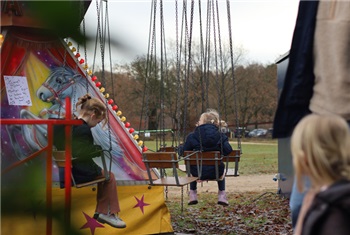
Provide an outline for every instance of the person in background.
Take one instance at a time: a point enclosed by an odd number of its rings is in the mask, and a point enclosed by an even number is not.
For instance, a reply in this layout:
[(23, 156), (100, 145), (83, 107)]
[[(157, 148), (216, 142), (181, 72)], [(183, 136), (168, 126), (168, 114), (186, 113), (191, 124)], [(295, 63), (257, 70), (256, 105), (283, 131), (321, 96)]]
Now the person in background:
[[(82, 183), (92, 181), (97, 178), (103, 177), (105, 173), (103, 169), (94, 162), (93, 158), (101, 156), (102, 147), (95, 145), (91, 129), (102, 122), (102, 127), (107, 123), (107, 111), (106, 106), (100, 99), (91, 97), (88, 93), (78, 99), (76, 106), (79, 111), (78, 119), (82, 120), (84, 124), (77, 126), (73, 126), (72, 135), (72, 156), (74, 160), (72, 160), (72, 174), (76, 183)], [(102, 223), (106, 223), (115, 228), (125, 228), (126, 224), (117, 215), (120, 209), (117, 192), (115, 176), (112, 172), (109, 172), (110, 180), (98, 183), (97, 188), (97, 203), (94, 218)], [(58, 138), (54, 138), (54, 145), (63, 147), (61, 143), (62, 139)], [(56, 134), (58, 131), (54, 130)]]
[[(289, 55), (289, 61), (282, 91), (279, 100), (274, 122), (273, 133), (273, 138), (286, 138), (290, 136), (294, 128), (303, 117), (311, 113), (320, 114), (333, 114), (341, 116), (350, 123), (350, 97), (349, 93), (350, 85), (350, 13), (350, 1), (340, 1), (316, 0), (314, 1), (300, 1), (296, 23)], [(290, 204), (292, 215), (292, 221), (293, 227), (295, 226), (304, 195), (296, 190), (295, 179), (291, 194)], [(310, 186), (310, 181), (306, 175), (304, 181), (305, 186)]]
[(296, 235), (306, 235), (310, 234), (325, 235), (331, 234), (338, 235), (350, 234), (350, 133), (347, 122), (339, 116), (333, 115), (324, 115), (310, 114), (302, 119), (296, 127), (291, 138), (291, 148), (298, 189), (301, 193), (304, 189), (303, 178), (305, 175), (309, 177), (311, 184), (305, 195), (294, 233)]
[[(220, 151), (222, 155), (227, 155), (232, 152), (232, 148), (230, 144), (226, 135), (222, 133), (219, 128), (220, 122), (219, 115), (217, 111), (209, 108), (206, 112), (202, 113), (196, 127), (194, 131), (188, 135), (184, 144), (181, 151)], [(218, 204), (225, 206), (228, 206), (228, 202), (225, 191), (225, 178), (218, 181)], [(206, 180), (215, 179), (215, 166), (203, 165), (202, 167), (201, 178), (198, 180)], [(197, 196), (197, 181), (190, 183), (190, 191), (189, 195), (190, 199), (188, 204), (193, 205), (198, 203)], [(198, 171), (197, 166), (191, 166), (190, 172), (193, 176), (198, 177)], [(219, 176), (223, 176), (225, 167), (224, 163), (221, 163), (219, 167)]]
[(231, 134), (230, 131), (230, 130), (226, 121), (222, 120), (220, 122), (220, 126), (219, 126), (222, 133), (224, 133), (229, 139)]

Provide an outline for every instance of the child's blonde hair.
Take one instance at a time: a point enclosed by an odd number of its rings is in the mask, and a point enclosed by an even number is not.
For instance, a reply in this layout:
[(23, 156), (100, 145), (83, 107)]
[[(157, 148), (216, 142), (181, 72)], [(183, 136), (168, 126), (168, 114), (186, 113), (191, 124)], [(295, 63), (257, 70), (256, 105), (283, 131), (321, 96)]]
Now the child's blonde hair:
[(200, 118), (202, 119), (204, 125), (205, 124), (213, 124), (217, 126), (221, 125), (220, 124), (219, 113), (214, 109), (206, 109), (208, 110), (204, 113), (202, 113)]
[(310, 114), (301, 120), (296, 127), (291, 138), (291, 149), (293, 157), (293, 163), (297, 180), (298, 191), (303, 191), (304, 190), (302, 182), (303, 175), (308, 175), (310, 178), (314, 186), (318, 188), (324, 185), (329, 185), (341, 179), (350, 179), (350, 136), (349, 127), (346, 121), (342, 118), (338, 116), (323, 116), (314, 114)]
[(76, 104), (76, 108), (78, 109), (80, 105), (80, 108), (79, 113), (84, 116), (86, 115), (95, 114), (97, 119), (102, 119), (103, 121), (103, 127), (107, 123), (108, 119), (106, 104), (105, 104), (100, 100), (97, 98), (93, 97), (92, 98), (90, 94), (87, 94), (79, 98)]

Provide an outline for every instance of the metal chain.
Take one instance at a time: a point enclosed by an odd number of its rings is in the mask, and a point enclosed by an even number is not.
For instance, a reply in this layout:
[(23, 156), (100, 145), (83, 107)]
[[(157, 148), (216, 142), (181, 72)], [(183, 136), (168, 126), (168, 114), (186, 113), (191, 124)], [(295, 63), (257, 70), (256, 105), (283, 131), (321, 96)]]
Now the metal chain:
[(161, 31), (160, 40), (161, 48), (160, 46), (161, 59), (160, 64), (161, 72), (160, 77), (161, 75), (160, 82), (160, 117), (160, 132), (161, 136), (160, 141), (160, 145), (163, 145), (165, 148), (165, 138), (164, 133), (165, 123), (164, 118), (165, 120), (164, 111), (165, 106), (164, 103), (164, 88), (165, 90), (164, 83), (164, 68), (163, 66), (164, 58), (163, 56), (165, 52), (164, 51), (165, 45), (164, 41), (165, 39), (164, 30), (164, 26), (163, 7), (163, 0), (160, 0), (160, 11), (159, 9), (160, 17), (160, 33)]
[[(231, 25), (230, 6), (230, 2), (231, 1), (227, 0), (227, 13), (228, 19), (229, 39), (230, 47), (231, 67), (231, 72), (233, 84), (234, 105), (235, 109), (236, 127), (236, 133), (238, 133), (239, 129), (239, 119), (238, 114), (237, 95), (237, 83), (236, 79), (234, 75), (234, 68), (233, 55), (232, 36)], [(241, 152), (242, 154), (240, 134), (237, 137), (237, 142), (238, 148)]]
[[(149, 118), (149, 87), (148, 89), (149, 83), (149, 77), (151, 72), (153, 57), (153, 51), (155, 40), (155, 28), (156, 18), (157, 2), (156, 0), (152, 0), (152, 7), (151, 11), (153, 14), (153, 20), (152, 18), (152, 14), (150, 20), (150, 25), (152, 29), (152, 34), (150, 34), (149, 38), (150, 44), (148, 49), (145, 76), (144, 89), (145, 89), (144, 93), (143, 102), (145, 105), (145, 121), (144, 123), (145, 127), (144, 127), (146, 130), (146, 125)], [(143, 111), (141, 114), (142, 119), (142, 115)]]
[[(201, 101), (202, 99), (201, 106), (201, 112), (205, 111), (204, 110), (204, 104), (205, 100), (204, 91), (204, 84), (203, 80), (205, 73), (205, 54), (203, 38), (203, 32), (202, 27), (203, 29), (202, 22), (201, 4), (201, 0), (198, 1), (199, 8), (199, 12), (200, 30), (200, 56), (201, 72), (200, 76), (201, 90)], [(196, 109), (196, 114), (198, 117), (198, 112)]]
[(227, 120), (227, 111), (226, 100), (225, 83), (225, 79), (223, 61), (222, 43), (221, 38), (221, 30), (220, 24), (219, 9), (218, 0), (216, 0), (217, 18), (218, 31), (219, 47), (220, 62), (221, 78), (221, 87), (220, 94), (224, 104), (224, 115), (226, 122)]
[[(205, 93), (206, 97), (205, 96), (206, 103), (205, 108), (206, 110), (209, 106), (209, 95), (208, 97), (209, 91), (209, 73), (210, 67), (209, 69), (210, 61), (210, 34), (211, 30), (210, 29), (211, 23), (210, 19), (211, 13), (211, 6), (210, 1), (208, 1), (207, 6), (207, 23), (206, 42), (206, 46), (205, 50), (206, 54), (205, 66), (205, 89), (206, 89)], [(202, 111), (204, 111), (203, 109)]]
[[(84, 43), (83, 41), (84, 45), (84, 52), (85, 64), (87, 64), (87, 59), (88, 61), (87, 54), (86, 38), (86, 32), (85, 17), (83, 20), (83, 27)], [(89, 86), (87, 79), (86, 80), (86, 93), (89, 93), (88, 84)]]
[[(104, 44), (105, 46), (105, 41), (107, 37), (109, 42), (108, 47), (109, 45), (110, 64), (110, 74), (113, 74), (112, 67), (111, 69), (112, 64), (111, 57), (111, 50), (110, 41), (109, 20), (108, 7), (108, 3), (106, 0), (105, 9), (105, 13), (106, 11), (105, 18), (105, 33)], [(112, 140), (111, 129), (111, 125), (108, 117), (108, 123), (107, 121), (108, 127), (109, 147), (109, 151), (112, 151)], [(106, 98), (105, 101), (107, 110), (108, 108), (108, 102)], [(106, 80), (105, 77), (103, 77), (104, 81), (103, 80), (104, 84), (106, 84)], [(108, 32), (108, 37), (106, 36), (107, 34)], [(102, 64), (104, 64), (104, 62), (103, 60), (103, 62)], [(112, 84), (112, 88), (113, 90), (113, 86)], [(103, 69), (104, 67), (104, 65), (103, 65)], [(111, 77), (112, 79), (112, 76)]]
[[(185, 73), (185, 78), (184, 101), (184, 105), (183, 126), (183, 135), (184, 141), (182, 142), (185, 142), (186, 134), (186, 124), (188, 104), (188, 80), (187, 73)], [(188, 29), (187, 22), (187, 2), (185, 1), (183, 1), (183, 18), (185, 26), (185, 49), (185, 53), (187, 52), (187, 42), (189, 41), (186, 40), (187, 38), (188, 32), (187, 34)], [(185, 56), (185, 60), (187, 60), (187, 58), (186, 53)]]
[(214, 1), (212, 1), (212, 5), (213, 11), (212, 15), (213, 19), (213, 31), (214, 51), (215, 57), (214, 55), (215, 63), (215, 82), (217, 90), (218, 100), (218, 107), (217, 109), (220, 114), (221, 99), (220, 101), (221, 97), (220, 92), (220, 88), (218, 80), (218, 71), (217, 50), (216, 26), (215, 21), (215, 10)]
[[(96, 0), (97, 20), (97, 38), (100, 43), (101, 64), (102, 65), (101, 76), (101, 80), (103, 84), (106, 84), (105, 73), (105, 57), (104, 59), (105, 51), (105, 43), (107, 30), (105, 29), (105, 31), (103, 28), (105, 24), (105, 26), (107, 29), (108, 22), (108, 4), (106, 1), (105, 10), (106, 12), (104, 25), (101, 23), (101, 17), (103, 20), (103, 10), (101, 10), (103, 6), (103, 1), (101, 1), (100, 6), (100, 8), (98, 3)], [(109, 120), (107, 116), (108, 120), (107, 123), (108, 127), (109, 145), (109, 151), (112, 151), (112, 143), (111, 130), (111, 126)], [(108, 103), (107, 99), (105, 99), (105, 103), (108, 110)]]
[[(61, 75), (62, 77), (64, 76), (64, 72), (63, 72), (66, 65), (67, 50), (69, 49), (69, 48), (65, 46), (63, 47), (64, 51), (63, 57), (62, 68), (63, 68), (62, 71)], [(57, 118), (60, 119), (61, 117), (61, 111), (63, 105), (64, 107), (64, 103), (62, 102), (61, 101), (61, 100), (57, 100), (59, 102), (59, 106)], [(67, 43), (66, 41), (65, 43)], [(58, 99), (58, 97), (56, 98)]]
[[(221, 100), (223, 96), (224, 107), (225, 112), (225, 119), (227, 122), (226, 103), (226, 99), (224, 85), (224, 77), (223, 68), (222, 43), (221, 38), (220, 23), (219, 18), (220, 20), (219, 11), (218, 0), (216, 0), (217, 24), (218, 39), (219, 47), (219, 53), (220, 63), (221, 67), (220, 68), (221, 74), (220, 72), (221, 78), (221, 88), (219, 92), (219, 96), (220, 104), (221, 106)], [(219, 106), (219, 125), (220, 133), (221, 131), (222, 124), (221, 121), (221, 112), (222, 108), (223, 107)], [(223, 134), (221, 133), (221, 151), (221, 155), (223, 155)]]
[(178, 0), (175, 0), (175, 8), (176, 34), (176, 62), (177, 66), (176, 70), (177, 72), (176, 76), (177, 80), (177, 90), (178, 92), (176, 92), (176, 107), (175, 112), (176, 112), (175, 116), (176, 118), (175, 122), (175, 126), (177, 133), (177, 140), (180, 140), (180, 121), (179, 121), (181, 117), (180, 114), (180, 95), (178, 94), (182, 94), (178, 91), (180, 91), (181, 86), (180, 71), (180, 66), (179, 43), (179, 39), (178, 26), (179, 28), (178, 21)]

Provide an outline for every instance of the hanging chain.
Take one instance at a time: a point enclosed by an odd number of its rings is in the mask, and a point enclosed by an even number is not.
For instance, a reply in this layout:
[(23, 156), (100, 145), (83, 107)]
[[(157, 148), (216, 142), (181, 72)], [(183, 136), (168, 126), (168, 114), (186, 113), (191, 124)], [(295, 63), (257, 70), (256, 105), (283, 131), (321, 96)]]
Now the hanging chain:
[[(110, 42), (109, 25), (108, 5), (108, 4), (107, 0), (106, 2), (105, 7), (105, 31), (103, 44), (105, 50), (105, 41), (107, 37), (108, 39), (108, 42)], [(108, 117), (108, 123), (107, 121), (108, 126), (108, 130), (109, 146), (109, 151), (112, 151), (112, 142), (111, 129), (111, 125)], [(111, 66), (111, 56), (110, 43), (107, 45), (109, 45), (110, 65)], [(107, 111), (108, 109), (108, 102), (106, 98), (105, 100), (106, 105)], [(104, 81), (103, 79), (104, 84), (106, 84), (106, 79), (107, 78), (103, 77)], [(103, 59), (102, 66), (104, 70), (104, 60)], [(111, 71), (110, 70), (111, 75), (113, 72), (111, 67), (110, 67)], [(107, 31), (108, 33), (108, 38), (107, 36)], [(104, 49), (103, 51), (103, 56), (104, 54)]]
[[(152, 11), (153, 15), (151, 15), (150, 22), (150, 28), (152, 28), (152, 32), (149, 37), (149, 40), (150, 44), (148, 49), (146, 65), (145, 77), (144, 86), (144, 92), (143, 101), (145, 108), (145, 115), (144, 120), (145, 118), (144, 125), (145, 125), (144, 129), (146, 130), (146, 126), (149, 119), (149, 95), (150, 97), (149, 90), (149, 79), (151, 71), (153, 59), (153, 51), (155, 40), (155, 29), (156, 19), (157, 1), (152, 0), (151, 13)], [(142, 117), (143, 111), (142, 113), (141, 111), (141, 119)], [(145, 133), (144, 131), (144, 135), (145, 137)], [(140, 123), (141, 125), (141, 120)]]
[(164, 83), (164, 66), (163, 68), (164, 56), (163, 58), (165, 45), (164, 41), (165, 39), (164, 32), (164, 28), (163, 7), (163, 0), (160, 0), (160, 11), (159, 9), (160, 17), (160, 44), (161, 44), (160, 51), (161, 55), (160, 66), (161, 71), (160, 72), (160, 77), (161, 75), (160, 82), (160, 116), (159, 114), (160, 120), (159, 119), (160, 127), (160, 134), (161, 136), (160, 141), (160, 145), (165, 147), (165, 133), (164, 129), (165, 127), (165, 123), (164, 118), (165, 120), (164, 111), (165, 106), (164, 103), (164, 88), (165, 90)]
[(212, 10), (213, 27), (214, 47), (214, 51), (215, 57), (214, 55), (215, 61), (215, 82), (217, 90), (218, 100), (218, 107), (217, 109), (220, 114), (221, 99), (220, 92), (219, 80), (218, 75), (218, 71), (217, 50), (217, 40), (215, 18), (215, 10), (214, 1), (212, 1), (212, 6), (213, 12)]
[(214, 43), (215, 53), (216, 75), (217, 94), (218, 96), (218, 107), (219, 119), (218, 121), (220, 133), (221, 150), (221, 154), (223, 154), (223, 142), (222, 144), (223, 139), (223, 135), (221, 132), (222, 123), (221, 122), (221, 96), (223, 91), (223, 87), (221, 90), (220, 87), (218, 61), (218, 56), (216, 40), (216, 30), (217, 28), (217, 32), (219, 47), (219, 54), (221, 62), (221, 78), (222, 84), (223, 86), (222, 69), (223, 71), (222, 64), (222, 53), (221, 42), (220, 25), (219, 18), (218, 1), (216, 0), (216, 25), (215, 22), (215, 10), (214, 1), (212, 2), (213, 6), (213, 17)]
[[(188, 101), (188, 82), (187, 73), (185, 73), (184, 76), (185, 81), (184, 98), (184, 106), (183, 123), (184, 123), (183, 128), (183, 137), (184, 141), (182, 142), (185, 142), (186, 134), (186, 128), (187, 130), (186, 121), (187, 117)], [(185, 39), (187, 39), (187, 30), (188, 32), (187, 25), (187, 2), (185, 1), (183, 1), (183, 19), (185, 26)], [(185, 52), (187, 52), (187, 40), (185, 40)], [(187, 60), (187, 56), (186, 58), (185, 56), (185, 60)], [(186, 54), (184, 55), (186, 56)]]
[(217, 18), (218, 32), (219, 48), (220, 62), (221, 68), (220, 66), (221, 74), (221, 87), (220, 94), (224, 104), (224, 117), (227, 122), (227, 112), (226, 101), (225, 82), (225, 78), (223, 62), (222, 42), (221, 39), (221, 30), (220, 23), (219, 19), (220, 19), (219, 15), (219, 11), (218, 0), (216, 0)]
[(177, 140), (180, 141), (180, 121), (181, 117), (180, 112), (180, 94), (181, 88), (180, 69), (180, 63), (179, 46), (180, 48), (179, 41), (179, 34), (178, 30), (179, 26), (178, 21), (178, 0), (176, 0), (175, 3), (176, 31), (176, 61), (177, 67), (176, 69), (177, 73), (176, 78), (177, 76), (177, 92), (178, 90), (176, 97), (176, 113), (175, 117), (176, 117), (175, 123), (175, 127), (177, 132)]
[(108, 33), (107, 40), (108, 38), (108, 45), (109, 53), (110, 57), (109, 55), (110, 62), (109, 60), (110, 68), (110, 76), (112, 91), (112, 96), (114, 100), (115, 98), (115, 91), (114, 80), (114, 76), (112, 62), (112, 58), (111, 41), (110, 27), (109, 22), (110, 24), (109, 17), (109, 12), (107, 8), (106, 9), (107, 25), (107, 29), (106, 29)]
[[(236, 126), (236, 133), (238, 133), (239, 129), (239, 120), (238, 113), (237, 94), (237, 83), (236, 79), (234, 75), (234, 68), (233, 55), (232, 36), (231, 25), (230, 6), (230, 2), (231, 1), (227, 0), (227, 14), (228, 18), (229, 38), (230, 48), (231, 66), (231, 70), (233, 85), (234, 105), (235, 110)], [(237, 142), (238, 148), (241, 152), (242, 154), (240, 134), (237, 137)]]
[[(205, 85), (204, 81), (205, 71), (205, 54), (203, 38), (203, 33), (202, 18), (201, 7), (201, 0), (198, 1), (199, 8), (199, 12), (200, 28), (200, 56), (201, 72), (200, 76), (201, 92), (201, 112), (203, 112), (205, 108), (204, 107), (205, 98), (204, 93), (205, 95), (204, 89)], [(198, 110), (196, 110), (196, 114), (198, 117)]]
[(208, 97), (209, 91), (209, 75), (210, 67), (209, 69), (210, 63), (210, 46), (211, 40), (210, 42), (211, 23), (211, 19), (210, 21), (211, 15), (211, 5), (209, 0), (207, 3), (207, 22), (206, 41), (206, 46), (205, 50), (206, 54), (205, 63), (205, 100), (206, 102), (205, 109), (209, 108), (209, 95)]
[[(108, 29), (109, 31), (108, 20), (108, 2), (106, 2), (105, 9), (106, 14), (105, 15), (105, 20), (104, 25), (102, 21), (101, 23), (101, 17), (103, 20), (103, 2), (102, 0), (99, 7), (99, 5), (97, 0), (96, 1), (97, 21), (97, 31), (95, 49), (95, 55), (96, 53), (96, 49), (97, 41), (99, 41), (100, 45), (101, 63), (102, 67), (101, 72), (101, 80), (103, 84), (106, 84), (105, 73), (105, 57), (104, 59), (105, 51), (105, 41), (107, 37), (106, 35), (107, 31), (104, 27)], [(112, 150), (112, 144), (111, 127), (108, 116), (107, 114), (107, 119), (109, 143), (109, 152), (113, 151)], [(108, 102), (105, 98), (105, 102), (107, 110), (108, 110)], [(108, 40), (110, 40), (110, 36), (108, 33)], [(111, 72), (112, 74), (112, 69)]]
[[(87, 54), (86, 38), (86, 26), (85, 17), (83, 20), (83, 27), (84, 43), (83, 41), (84, 45), (84, 51), (85, 65), (87, 65), (87, 59), (88, 61)], [(87, 78), (86, 79), (86, 93), (89, 93), (89, 84)]]
[[(62, 77), (64, 76), (64, 72), (66, 64), (67, 50), (70, 49), (65, 46), (63, 47), (64, 51), (63, 56), (62, 69), (63, 67), (61, 75)], [(57, 117), (59, 120), (61, 117), (61, 111), (63, 105), (64, 107), (64, 103), (60, 101), (58, 97), (56, 97), (58, 104), (59, 102), (59, 107)], [(66, 40), (65, 43), (67, 43)]]

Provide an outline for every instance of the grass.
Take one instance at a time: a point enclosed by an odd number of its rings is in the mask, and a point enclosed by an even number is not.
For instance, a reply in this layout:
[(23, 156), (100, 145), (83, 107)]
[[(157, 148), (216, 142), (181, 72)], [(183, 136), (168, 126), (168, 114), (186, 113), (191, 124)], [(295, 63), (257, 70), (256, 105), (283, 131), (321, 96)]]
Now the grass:
[(255, 174), (268, 174), (278, 172), (278, 156), (277, 143), (273, 142), (256, 143), (248, 142), (242, 142), (242, 152), (239, 169), (240, 174), (246, 174), (244, 175)]
[(275, 235), (279, 234), (291, 235), (292, 233), (288, 200), (280, 197), (276, 194), (268, 193), (263, 194), (255, 192), (249, 192), (245, 193), (237, 193), (228, 195), (230, 201), (230, 205), (226, 207), (216, 204), (217, 195), (213, 193), (201, 193), (201, 199), (197, 205), (193, 206), (189, 206), (185, 205), (184, 211), (181, 213), (180, 202), (180, 197), (172, 195), (170, 200), (166, 202), (171, 215), (172, 224), (173, 228), (176, 233), (212, 235), (216, 234), (221, 235), (256, 235), (264, 234)]

